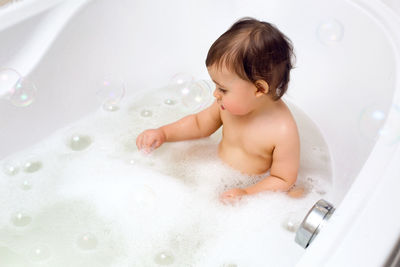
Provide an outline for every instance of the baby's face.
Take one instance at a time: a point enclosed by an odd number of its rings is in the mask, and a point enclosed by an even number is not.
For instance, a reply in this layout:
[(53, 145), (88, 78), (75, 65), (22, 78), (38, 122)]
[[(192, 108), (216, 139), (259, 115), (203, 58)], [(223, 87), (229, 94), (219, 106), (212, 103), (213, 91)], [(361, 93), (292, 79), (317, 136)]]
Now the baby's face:
[(253, 111), (256, 106), (257, 97), (256, 96), (257, 89), (255, 85), (248, 81), (243, 80), (236, 74), (227, 69), (225, 66), (222, 68), (217, 68), (215, 65), (208, 67), (209, 75), (216, 85), (216, 88), (213, 94), (216, 99), (222, 110), (225, 110), (229, 112), (234, 115), (245, 115)]

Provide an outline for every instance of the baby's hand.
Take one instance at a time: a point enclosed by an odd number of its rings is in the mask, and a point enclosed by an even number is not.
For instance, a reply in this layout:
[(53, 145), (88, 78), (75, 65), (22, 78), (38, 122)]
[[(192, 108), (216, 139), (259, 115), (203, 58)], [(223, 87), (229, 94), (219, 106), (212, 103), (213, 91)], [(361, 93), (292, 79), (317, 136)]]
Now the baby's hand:
[(143, 150), (144, 152), (149, 153), (160, 146), (165, 142), (166, 138), (165, 134), (164, 133), (161, 129), (148, 129), (137, 136), (136, 143), (137, 147), (139, 150)]
[(247, 192), (243, 189), (239, 188), (235, 188), (222, 193), (219, 200), (225, 204), (233, 204), (240, 200), (243, 195), (247, 195)]

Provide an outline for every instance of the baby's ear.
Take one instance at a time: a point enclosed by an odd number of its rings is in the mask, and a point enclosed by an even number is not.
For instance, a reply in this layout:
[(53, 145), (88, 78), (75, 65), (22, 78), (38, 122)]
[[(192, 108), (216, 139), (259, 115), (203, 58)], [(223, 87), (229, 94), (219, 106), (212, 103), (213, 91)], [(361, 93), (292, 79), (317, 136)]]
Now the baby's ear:
[(261, 96), (265, 94), (268, 94), (269, 90), (269, 84), (264, 80), (257, 80), (255, 83), (256, 89), (257, 87), (256, 96)]

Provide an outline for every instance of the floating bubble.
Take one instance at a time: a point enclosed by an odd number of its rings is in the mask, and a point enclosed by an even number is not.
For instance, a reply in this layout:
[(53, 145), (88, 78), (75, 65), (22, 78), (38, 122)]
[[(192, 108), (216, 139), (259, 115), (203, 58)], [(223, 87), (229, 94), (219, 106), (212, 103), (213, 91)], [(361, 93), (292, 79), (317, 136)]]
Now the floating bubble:
[(31, 223), (32, 219), (30, 216), (23, 212), (18, 212), (11, 216), (11, 221), (13, 225), (18, 227), (22, 227), (26, 226)]
[(21, 189), (26, 190), (30, 190), (32, 187), (32, 185), (30, 181), (26, 180), (24, 180), (21, 185)]
[(7, 175), (12, 176), (16, 175), (19, 171), (19, 167), (13, 164), (7, 163), (3, 165), (3, 172)]
[(386, 111), (379, 106), (374, 104), (366, 107), (361, 111), (358, 122), (358, 128), (361, 136), (370, 140), (376, 140), (380, 133), (385, 121), (386, 117)]
[(23, 166), (23, 168), (24, 172), (28, 173), (32, 173), (37, 171), (41, 169), (42, 167), (42, 163), (39, 161), (27, 161)]
[(194, 82), (194, 80), (195, 80), (193, 76), (187, 73), (178, 73), (174, 75), (173, 75), (171, 79), (170, 80), (170, 85), (174, 86), (178, 85), (183, 87), (189, 84)]
[(16, 70), (9, 68), (0, 68), (0, 97), (9, 97), (12, 93), (16, 84), (22, 77)]
[(98, 89), (96, 93), (97, 97), (102, 104), (104, 110), (111, 111), (115, 111), (119, 109), (118, 105), (125, 95), (126, 91), (126, 84), (123, 78), (117, 75), (110, 75), (112, 74), (104, 76), (101, 80), (98, 85)]
[(80, 151), (84, 150), (90, 146), (92, 142), (92, 138), (90, 136), (84, 135), (80, 135), (76, 134), (78, 135), (73, 135), (70, 139), (67, 145), (68, 145), (69, 148), (74, 151)]
[(300, 221), (294, 213), (289, 213), (285, 219), (283, 220), (282, 224), (281, 224), (283, 228), (290, 232), (296, 232), (299, 227), (301, 223)]
[(12, 90), (10, 96), (9, 94), (9, 99), (12, 104), (18, 107), (24, 107), (28, 106), (33, 103), (36, 97), (37, 89), (34, 83), (24, 78), (20, 78), (15, 85)]
[(342, 24), (338, 21), (334, 19), (331, 19), (321, 22), (317, 29), (317, 36), (320, 42), (326, 45), (333, 45), (338, 43), (342, 40), (344, 33), (344, 28)]
[(153, 114), (154, 113), (150, 110), (145, 109), (141, 111), (140, 115), (143, 117), (151, 117)]
[(174, 257), (172, 253), (165, 251), (158, 253), (154, 258), (154, 262), (158, 264), (159, 265), (170, 265), (174, 263)]
[(197, 111), (203, 108), (207, 105), (211, 103), (212, 97), (213, 83), (201, 80), (203, 81), (197, 81), (190, 84), (181, 90), (181, 100), (184, 106), (192, 111)]
[(48, 260), (51, 256), (51, 252), (50, 248), (46, 245), (42, 244), (39, 244), (35, 246), (29, 251), (29, 257), (31, 261), (36, 262), (42, 262)]
[(90, 233), (85, 233), (81, 235), (80, 235), (77, 240), (76, 242), (78, 247), (83, 250), (87, 251), (96, 249), (97, 247), (98, 242), (96, 236)]

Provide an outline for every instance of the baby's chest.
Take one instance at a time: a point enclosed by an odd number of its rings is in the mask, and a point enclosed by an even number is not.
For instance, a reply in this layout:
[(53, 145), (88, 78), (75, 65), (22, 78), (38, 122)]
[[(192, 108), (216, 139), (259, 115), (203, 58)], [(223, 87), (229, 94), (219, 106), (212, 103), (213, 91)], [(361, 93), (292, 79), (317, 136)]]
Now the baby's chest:
[(274, 139), (272, 135), (268, 134), (265, 128), (261, 130), (261, 127), (233, 127), (232, 125), (226, 126), (224, 125), (223, 131), (223, 135), (224, 141), (231, 146), (237, 147), (243, 150), (248, 153), (263, 156), (268, 156), (272, 153), (274, 146)]

